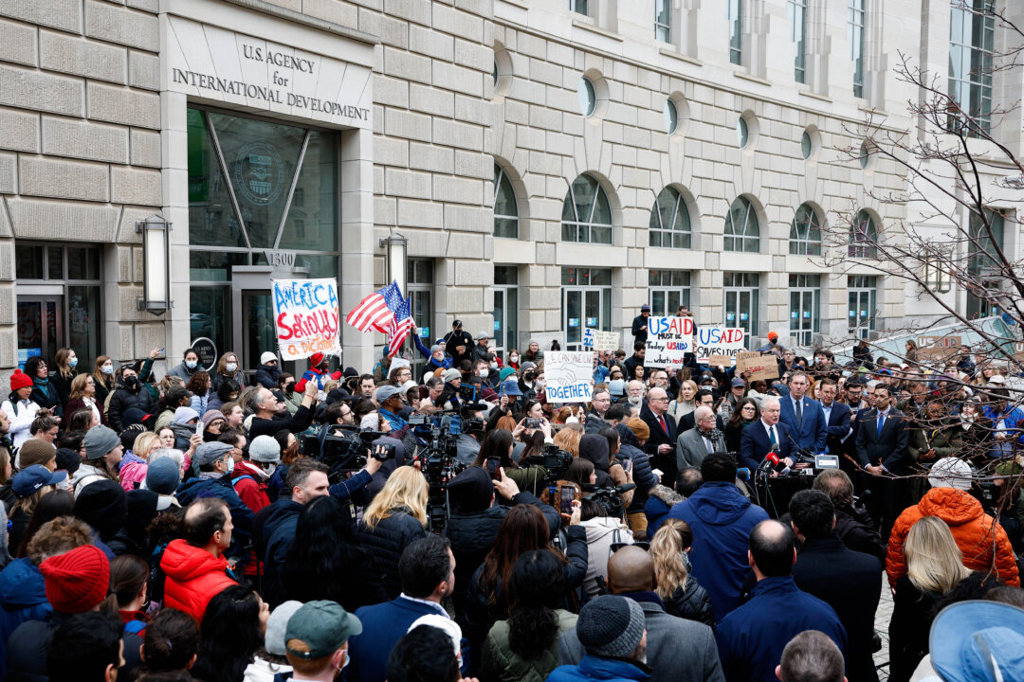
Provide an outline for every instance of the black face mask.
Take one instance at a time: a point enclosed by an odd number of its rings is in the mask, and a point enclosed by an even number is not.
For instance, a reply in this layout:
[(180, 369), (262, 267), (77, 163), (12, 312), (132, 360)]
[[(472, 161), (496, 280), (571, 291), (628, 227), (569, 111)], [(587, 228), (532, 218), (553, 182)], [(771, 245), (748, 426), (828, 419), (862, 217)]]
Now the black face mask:
[(136, 390), (139, 386), (139, 382), (137, 376), (130, 376), (124, 379), (124, 384), (128, 389), (132, 390)]

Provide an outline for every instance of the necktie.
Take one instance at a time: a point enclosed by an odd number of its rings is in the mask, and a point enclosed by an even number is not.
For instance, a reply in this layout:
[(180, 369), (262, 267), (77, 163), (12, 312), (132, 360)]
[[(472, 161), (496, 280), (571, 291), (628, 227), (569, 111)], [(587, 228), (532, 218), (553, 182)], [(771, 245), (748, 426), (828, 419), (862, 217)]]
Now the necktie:
[(659, 415), (659, 419), (660, 425), (663, 431), (665, 432), (666, 436), (670, 434), (669, 433), (666, 422), (663, 416), (664, 415)]
[(770, 441), (772, 446), (777, 446), (778, 442), (774, 425), (769, 428)]
[(802, 428), (802, 400), (795, 400), (795, 409), (798, 428)]
[(884, 426), (885, 418), (885, 413), (879, 413), (877, 420), (878, 432), (878, 436), (880, 437)]
[(709, 437), (704, 435), (704, 439), (708, 454), (712, 454), (713, 452), (713, 448), (712, 443)]

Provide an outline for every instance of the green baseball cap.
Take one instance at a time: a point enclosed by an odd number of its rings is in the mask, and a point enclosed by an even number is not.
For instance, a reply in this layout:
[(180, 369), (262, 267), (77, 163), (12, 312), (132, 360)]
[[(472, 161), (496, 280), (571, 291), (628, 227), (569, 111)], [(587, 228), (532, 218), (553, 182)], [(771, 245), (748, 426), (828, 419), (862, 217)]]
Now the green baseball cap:
[[(357, 617), (348, 613), (338, 603), (328, 600), (319, 600), (306, 603), (295, 612), (288, 621), (285, 636), (286, 650), (293, 655), (306, 660), (322, 658), (331, 655), (351, 637), (362, 633), (362, 626)], [(291, 645), (292, 640), (298, 640), (304, 643), (310, 651), (296, 651)]]

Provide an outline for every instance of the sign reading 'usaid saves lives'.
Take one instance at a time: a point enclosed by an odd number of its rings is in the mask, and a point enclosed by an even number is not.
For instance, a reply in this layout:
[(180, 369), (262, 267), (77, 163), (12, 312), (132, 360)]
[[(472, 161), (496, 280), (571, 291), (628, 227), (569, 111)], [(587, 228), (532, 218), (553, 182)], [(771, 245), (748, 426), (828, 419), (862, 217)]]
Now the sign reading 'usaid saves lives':
[(199, 98), (234, 104), (347, 127), (372, 128), (372, 90), (370, 86), (371, 69), (364, 65), (348, 63), (300, 49), (171, 15), (168, 20), (168, 44), (165, 77), (165, 88)]

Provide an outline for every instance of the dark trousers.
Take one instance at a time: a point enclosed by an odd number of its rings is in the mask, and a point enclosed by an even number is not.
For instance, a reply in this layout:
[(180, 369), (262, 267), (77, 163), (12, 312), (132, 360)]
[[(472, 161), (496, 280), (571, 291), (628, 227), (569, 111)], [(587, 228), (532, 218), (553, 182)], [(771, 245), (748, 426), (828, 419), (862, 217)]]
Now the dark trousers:
[(863, 473), (865, 489), (870, 491), (867, 502), (868, 511), (880, 529), (880, 534), (883, 544), (887, 545), (895, 520), (910, 503), (909, 488), (909, 480), (895, 479), (884, 477), (876, 477)]

